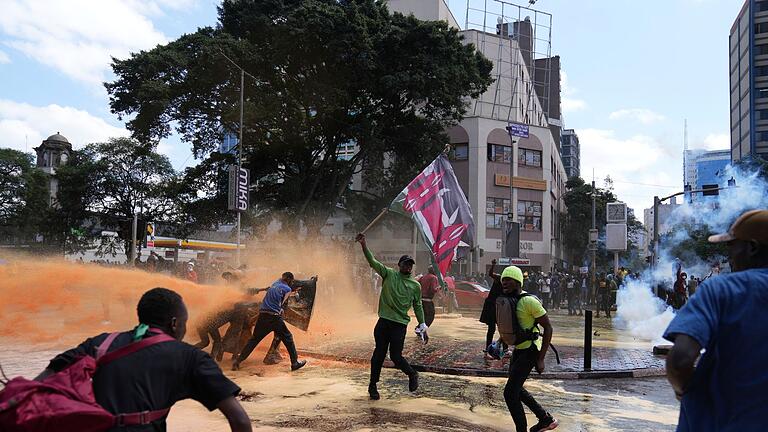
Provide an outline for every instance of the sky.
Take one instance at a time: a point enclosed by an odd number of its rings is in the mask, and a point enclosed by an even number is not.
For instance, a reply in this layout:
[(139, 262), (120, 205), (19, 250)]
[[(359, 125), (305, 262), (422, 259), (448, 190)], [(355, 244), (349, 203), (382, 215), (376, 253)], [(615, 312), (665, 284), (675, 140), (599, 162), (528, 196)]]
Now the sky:
[[(689, 148), (722, 149), (729, 148), (728, 33), (743, 1), (737, 0), (537, 0), (534, 8), (552, 14), (552, 53), (560, 56), (563, 70), (563, 103), (565, 127), (575, 129), (581, 141), (581, 177), (591, 181), (593, 169), (599, 187), (607, 175), (613, 179), (616, 196), (630, 205), (642, 220), (642, 209), (652, 206), (653, 196), (679, 192), (682, 182), (683, 121), (688, 120)], [(0, 146), (30, 151), (49, 135), (61, 131), (77, 148), (112, 137), (128, 135), (123, 123), (110, 113), (107, 94), (102, 83), (111, 80), (110, 58), (125, 58), (132, 52), (150, 49), (201, 27), (216, 24), (216, 0), (0, 0)], [(159, 150), (169, 157), (177, 170), (195, 163), (190, 146), (174, 138), (160, 143)], [(460, 24), (464, 25), (467, 0), (446, 0)], [(487, 0), (469, 0), (474, 6)]]

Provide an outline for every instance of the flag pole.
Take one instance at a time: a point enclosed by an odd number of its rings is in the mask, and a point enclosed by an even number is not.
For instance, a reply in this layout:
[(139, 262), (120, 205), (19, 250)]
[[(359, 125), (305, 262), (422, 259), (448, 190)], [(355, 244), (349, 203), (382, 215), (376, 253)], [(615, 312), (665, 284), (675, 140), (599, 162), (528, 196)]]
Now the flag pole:
[(361, 234), (364, 234), (370, 229), (388, 212), (388, 208), (384, 208), (362, 231)]

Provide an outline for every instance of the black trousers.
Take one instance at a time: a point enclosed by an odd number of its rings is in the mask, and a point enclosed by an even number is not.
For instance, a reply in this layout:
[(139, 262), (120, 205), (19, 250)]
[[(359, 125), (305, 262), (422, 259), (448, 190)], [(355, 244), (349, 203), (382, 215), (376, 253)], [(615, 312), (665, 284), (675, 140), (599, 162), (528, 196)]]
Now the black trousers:
[(280, 339), (286, 348), (290, 357), (291, 363), (294, 364), (298, 361), (298, 355), (292, 335), (281, 316), (264, 313), (260, 313), (255, 324), (252, 337), (248, 341), (237, 359), (238, 363), (244, 362), (259, 343), (270, 333), (274, 332), (275, 336)]
[(536, 416), (540, 420), (546, 418), (548, 414), (537, 402), (522, 386), (535, 366), (539, 352), (534, 344), (529, 349), (514, 349), (509, 369), (509, 377), (504, 390), (504, 398), (518, 432), (527, 431), (527, 421), (522, 404), (525, 404)]
[(599, 316), (600, 311), (604, 311), (606, 316), (610, 317), (610, 293), (607, 291), (600, 291), (597, 293), (598, 301), (598, 308), (597, 315)]
[(423, 311), (424, 312), (425, 324), (430, 328), (435, 318), (435, 307), (433, 302), (430, 298), (429, 302), (424, 300), (426, 299), (422, 299)]
[(389, 349), (390, 358), (398, 369), (410, 376), (415, 372), (407, 361), (402, 355), (407, 328), (405, 324), (397, 323), (380, 317), (374, 329), (375, 348), (371, 360), (371, 370), (370, 383), (375, 384), (379, 381), (382, 367)]
[(489, 323), (487, 324), (488, 328), (486, 335), (486, 341), (485, 348), (483, 349), (487, 349), (490, 344), (493, 343), (494, 334), (495, 336), (496, 324), (494, 323)]

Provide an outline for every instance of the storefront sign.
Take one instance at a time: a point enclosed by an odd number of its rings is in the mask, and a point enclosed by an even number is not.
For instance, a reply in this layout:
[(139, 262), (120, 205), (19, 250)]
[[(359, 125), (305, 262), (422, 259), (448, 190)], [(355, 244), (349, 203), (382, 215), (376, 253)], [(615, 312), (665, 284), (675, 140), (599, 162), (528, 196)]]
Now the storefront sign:
[(249, 205), (249, 195), (250, 177), (249, 170), (241, 167), (234, 166), (230, 166), (229, 171), (228, 205), (228, 209), (232, 211), (243, 212), (247, 210)]
[(514, 137), (529, 138), (529, 126), (526, 124), (516, 123), (510, 122), (506, 128), (510, 136), (510, 137)]

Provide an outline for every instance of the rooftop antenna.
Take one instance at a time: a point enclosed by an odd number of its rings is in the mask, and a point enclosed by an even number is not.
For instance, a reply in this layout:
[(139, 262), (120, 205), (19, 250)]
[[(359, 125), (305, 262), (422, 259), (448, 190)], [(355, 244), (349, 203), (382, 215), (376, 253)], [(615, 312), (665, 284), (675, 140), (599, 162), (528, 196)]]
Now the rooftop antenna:
[(687, 119), (684, 119), (684, 148), (683, 163), (684, 187), (687, 182), (687, 169), (688, 142)]

